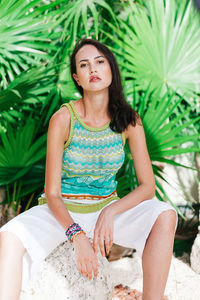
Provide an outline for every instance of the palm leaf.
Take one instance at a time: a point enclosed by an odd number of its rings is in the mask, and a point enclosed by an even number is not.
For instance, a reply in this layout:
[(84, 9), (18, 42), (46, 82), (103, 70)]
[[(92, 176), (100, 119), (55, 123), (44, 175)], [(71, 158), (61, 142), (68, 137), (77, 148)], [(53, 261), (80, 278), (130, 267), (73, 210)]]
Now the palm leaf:
[[(161, 200), (166, 200), (172, 203), (167, 194), (162, 187), (160, 182), (158, 179), (166, 181), (162, 175), (163, 171), (158, 168), (153, 162), (162, 162), (198, 171), (192, 166), (186, 166), (174, 161), (174, 156), (184, 153), (195, 152), (199, 152), (198, 142), (199, 144), (199, 135), (195, 133), (194, 123), (200, 121), (200, 117), (190, 119), (189, 115), (192, 108), (191, 106), (185, 111), (178, 114), (176, 112), (177, 108), (181, 107), (182, 97), (177, 101), (175, 93), (171, 94), (166, 94), (158, 101), (156, 97), (149, 93), (149, 89), (142, 94), (134, 91), (134, 96), (132, 100), (132, 106), (135, 110), (140, 112), (140, 116), (142, 116), (143, 124), (145, 132), (147, 146), (156, 179), (156, 197)], [(127, 142), (126, 144), (125, 150), (126, 152), (126, 158), (123, 166), (119, 172), (117, 177), (118, 183), (118, 194), (124, 196), (137, 186), (135, 170), (134, 171), (133, 160)], [(187, 129), (191, 126), (191, 132)]]
[[(0, 48), (0, 76), (1, 88), (6, 88), (11, 80), (12, 81), (16, 75), (34, 65), (40, 65), (45, 62), (48, 62), (57, 51), (57, 47), (55, 44), (59, 39), (61, 34), (61, 30), (59, 31), (52, 32), (51, 29), (54, 23), (53, 20), (54, 11), (48, 11), (45, 17), (42, 13), (38, 14), (38, 10), (37, 6), (42, 4), (40, 0), (34, 0), (29, 3), (24, 0), (16, 0), (8, 1), (2, 0), (0, 3), (0, 17), (1, 21), (0, 26), (0, 37), (1, 41)], [(48, 6), (43, 4), (44, 11), (47, 12)], [(52, 4), (55, 8), (56, 3)]]
[(0, 162), (0, 167), (9, 167), (13, 168), (20, 167), (28, 167), (43, 159), (45, 157), (46, 139), (46, 135), (41, 136), (35, 140), (36, 136), (35, 128), (37, 128), (35, 121), (30, 119), (24, 126), (20, 126), (17, 131), (9, 123), (7, 126), (7, 133), (2, 132), (0, 136), (1, 141)]
[[(47, 100), (53, 100), (53, 98), (58, 91), (55, 87), (58, 83), (58, 65), (52, 63), (47, 66), (42, 66), (34, 67), (22, 73), (15, 78), (5, 90), (0, 92), (0, 105), (1, 119), (0, 124), (6, 128), (7, 120), (11, 123), (17, 123), (21, 119), (26, 118), (26, 111), (30, 112), (32, 111), (36, 112), (36, 105), (38, 110), (42, 104), (42, 109), (48, 104)], [(55, 106), (55, 101), (51, 104)]]
[[(153, 91), (157, 97), (164, 94), (169, 89), (177, 92), (191, 102), (191, 96), (200, 92), (200, 58), (199, 54), (200, 50), (200, 40), (198, 37), (200, 33), (200, 24), (199, 15), (195, 12), (192, 1), (182, 1), (181, 5), (177, 6), (175, 0), (169, 1), (159, 0), (145, 1), (145, 7), (129, 1), (129, 9), (127, 9), (128, 16), (127, 20), (119, 20), (120, 24), (120, 28), (110, 23), (106, 22), (112, 31), (108, 32), (102, 31), (107, 38), (114, 42), (111, 48), (116, 54), (122, 58), (120, 63), (124, 71), (123, 75), (129, 78), (135, 79), (136, 86), (137, 90), (144, 90), (150, 85), (150, 91)], [(113, 33), (115, 37), (113, 40)]]
[[(116, 19), (115, 15), (112, 10), (112, 9), (105, 0), (73, 0), (68, 3), (63, 11), (62, 15), (58, 16), (56, 22), (52, 28), (54, 29), (55, 28), (60, 25), (64, 23), (64, 29), (62, 37), (62, 41), (65, 37), (68, 28), (69, 29), (72, 22), (73, 24), (73, 41), (72, 45), (74, 45), (74, 43), (78, 37), (79, 36), (78, 32), (80, 29), (80, 25), (82, 22), (87, 37), (92, 34), (92, 29), (93, 31), (92, 25), (94, 22), (94, 26), (95, 38), (98, 39), (99, 31), (99, 22), (98, 9), (99, 7), (104, 9), (108, 11), (112, 17), (115, 22), (117, 20)], [(89, 25), (89, 20), (88, 15), (93, 18), (92, 19), (92, 24), (90, 25), (91, 29), (91, 30), (88, 29)]]
[(38, 189), (41, 189), (44, 184), (44, 172), (46, 149), (46, 133), (38, 137), (38, 131), (41, 126), (43, 120), (39, 121), (36, 119), (32, 119), (30, 115), (30, 118), (28, 122), (20, 125), (17, 129), (8, 123), (7, 128), (7, 133), (3, 132), (0, 133), (0, 141), (1, 145), (0, 150), (0, 186), (4, 186), (9, 184), (10, 188), (17, 182), (22, 182), (23, 186), (18, 195), (17, 198), (21, 198), (30, 194)]
[(38, 138), (34, 142), (34, 131), (37, 127), (34, 122), (29, 120), (29, 123), (24, 126), (23, 128), (19, 127), (17, 131), (8, 124), (7, 133), (3, 132), (0, 133), (1, 144), (0, 159), (0, 185), (4, 185), (8, 183), (13, 182), (18, 179), (22, 177), (33, 168), (33, 166), (45, 158), (46, 150), (46, 134), (44, 134)]

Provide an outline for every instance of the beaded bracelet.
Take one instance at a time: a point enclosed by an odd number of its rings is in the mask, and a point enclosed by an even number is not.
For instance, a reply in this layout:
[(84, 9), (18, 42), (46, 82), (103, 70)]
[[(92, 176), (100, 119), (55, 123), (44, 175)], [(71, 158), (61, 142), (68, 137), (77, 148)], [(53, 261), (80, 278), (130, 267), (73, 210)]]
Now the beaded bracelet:
[(84, 232), (86, 231), (81, 230), (83, 231), (76, 232), (71, 238), (70, 242), (73, 243), (74, 239), (74, 237), (80, 234), (81, 233), (87, 234)]
[(73, 238), (77, 235), (81, 233), (82, 233), (86, 234), (79, 224), (78, 223), (74, 223), (70, 225), (68, 229), (67, 229), (65, 233), (68, 239), (71, 243), (73, 242)]

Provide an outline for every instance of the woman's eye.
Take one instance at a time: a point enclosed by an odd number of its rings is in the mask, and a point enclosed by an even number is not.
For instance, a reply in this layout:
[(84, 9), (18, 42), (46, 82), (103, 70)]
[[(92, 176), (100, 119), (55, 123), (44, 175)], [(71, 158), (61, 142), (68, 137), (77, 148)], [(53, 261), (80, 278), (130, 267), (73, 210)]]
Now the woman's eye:
[(99, 64), (104, 63), (104, 60), (99, 60), (98, 62)]
[(86, 66), (88, 64), (85, 63), (80, 65), (81, 68)]

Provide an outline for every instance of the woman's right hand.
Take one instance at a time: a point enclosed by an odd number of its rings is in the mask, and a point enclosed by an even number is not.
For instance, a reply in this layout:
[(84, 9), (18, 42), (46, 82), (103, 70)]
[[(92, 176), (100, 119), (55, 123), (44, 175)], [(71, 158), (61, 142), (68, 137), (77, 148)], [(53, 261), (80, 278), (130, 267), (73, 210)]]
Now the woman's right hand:
[(87, 236), (83, 233), (81, 233), (74, 237), (73, 242), (75, 251), (77, 268), (80, 273), (90, 280), (92, 279), (92, 275), (94, 272), (94, 277), (95, 279), (98, 275), (98, 269), (99, 265), (97, 257), (89, 240)]

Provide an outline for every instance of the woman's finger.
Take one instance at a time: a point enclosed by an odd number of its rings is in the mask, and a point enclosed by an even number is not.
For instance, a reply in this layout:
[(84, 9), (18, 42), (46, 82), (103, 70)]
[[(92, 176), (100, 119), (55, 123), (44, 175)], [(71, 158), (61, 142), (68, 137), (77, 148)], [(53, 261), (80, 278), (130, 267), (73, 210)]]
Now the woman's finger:
[(84, 262), (81, 264), (81, 272), (80, 273), (86, 277), (87, 277), (88, 274), (86, 266)]
[(81, 264), (78, 260), (76, 264), (76, 265), (79, 272), (80, 273), (82, 274), (82, 269)]
[(85, 266), (87, 274), (87, 277), (90, 281), (92, 278), (92, 268), (91, 261), (90, 260), (86, 260), (85, 262)]
[(95, 279), (98, 275), (98, 272), (99, 264), (97, 260), (94, 260), (92, 263), (93, 273), (94, 273), (94, 277)]
[(109, 246), (109, 252), (113, 244), (113, 234), (110, 235)]
[(98, 241), (99, 237), (97, 233), (96, 235), (94, 232), (93, 243), (93, 248), (96, 255), (97, 255), (98, 251)]
[(109, 236), (106, 236), (105, 238), (105, 242), (106, 254), (108, 255), (110, 247), (110, 240)]
[(102, 235), (99, 240), (99, 246), (102, 256), (105, 257), (105, 251), (104, 242), (104, 238)]

